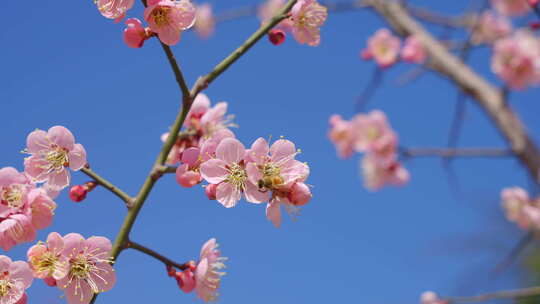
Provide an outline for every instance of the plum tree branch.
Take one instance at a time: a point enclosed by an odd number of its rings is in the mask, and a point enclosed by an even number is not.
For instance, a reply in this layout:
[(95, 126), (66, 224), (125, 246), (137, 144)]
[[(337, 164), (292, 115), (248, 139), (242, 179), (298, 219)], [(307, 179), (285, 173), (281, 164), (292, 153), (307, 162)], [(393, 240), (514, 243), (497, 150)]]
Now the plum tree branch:
[(143, 253), (152, 257), (162, 262), (167, 266), (173, 266), (178, 269), (183, 270), (187, 269), (188, 267), (187, 265), (178, 263), (160, 254), (153, 250), (135, 242), (130, 240), (128, 240), (125, 246), (125, 248), (133, 249)]
[(540, 177), (540, 151), (529, 136), (519, 118), (506, 104), (504, 93), (477, 74), (461, 60), (450, 52), (409, 15), (408, 11), (400, 4), (394, 1), (380, 0), (366, 0), (365, 3), (373, 8), (386, 19), (396, 32), (403, 36), (416, 35), (424, 46), (429, 57), (428, 66), (448, 78), (465, 93), (473, 98), (492, 120), (506, 140), (516, 156), (527, 169), (529, 173), (538, 184)]
[(526, 288), (513, 290), (507, 290), (490, 293), (483, 294), (475, 296), (467, 297), (449, 297), (444, 299), (448, 304), (463, 303), (469, 303), (484, 302), (497, 299), (514, 299), (528, 297), (536, 296), (540, 295), (540, 286)]
[[(154, 185), (161, 175), (161, 171), (164, 166), (167, 157), (178, 137), (180, 129), (184, 122), (194, 100), (198, 93), (205, 89), (208, 85), (225, 71), (244, 54), (272, 28), (285, 18), (297, 0), (289, 0), (283, 8), (268, 22), (264, 24), (254, 33), (239, 47), (235, 50), (221, 62), (210, 72), (204, 76), (199, 78), (190, 91), (188, 91), (184, 88), (185, 82), (180, 69), (172, 53), (168, 47), (163, 47), (166, 53), (183, 95), (183, 105), (176, 118), (170, 130), (169, 135), (166, 140), (151, 169), (133, 203), (132, 209), (130, 208), (118, 233), (112, 248), (111, 255), (112, 260), (116, 261), (120, 253), (126, 248), (130, 233), (137, 217), (141, 209), (149, 195)], [(90, 303), (94, 303), (97, 297), (96, 293)], [(144, 0), (142, 4), (147, 5)]]
[(113, 184), (96, 173), (88, 167), (83, 167), (80, 171), (82, 172), (91, 178), (100, 185), (107, 189), (125, 202), (127, 208), (130, 208), (133, 202), (133, 199), (119, 188)]

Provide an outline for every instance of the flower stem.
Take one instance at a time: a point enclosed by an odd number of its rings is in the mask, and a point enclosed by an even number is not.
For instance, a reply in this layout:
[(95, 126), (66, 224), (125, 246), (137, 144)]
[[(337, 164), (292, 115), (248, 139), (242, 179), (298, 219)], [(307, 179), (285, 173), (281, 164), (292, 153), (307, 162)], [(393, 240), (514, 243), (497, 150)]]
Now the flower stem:
[(82, 172), (91, 178), (100, 185), (102, 186), (120, 198), (125, 202), (127, 208), (130, 208), (132, 204), (133, 200), (130, 196), (117, 187), (113, 184), (99, 175), (88, 167), (83, 167), (80, 171)]
[(144, 246), (133, 241), (129, 240), (126, 244), (125, 248), (128, 248), (136, 250), (152, 257), (162, 262), (167, 266), (173, 266), (178, 269), (183, 270), (187, 269), (189, 267), (184, 264), (180, 264), (162, 255), (151, 249)]

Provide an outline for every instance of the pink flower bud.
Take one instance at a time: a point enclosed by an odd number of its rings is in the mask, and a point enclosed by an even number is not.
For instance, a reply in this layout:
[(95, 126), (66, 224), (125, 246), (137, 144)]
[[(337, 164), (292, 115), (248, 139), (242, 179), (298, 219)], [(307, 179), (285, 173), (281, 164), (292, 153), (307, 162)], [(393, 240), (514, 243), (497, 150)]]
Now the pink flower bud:
[(88, 191), (87, 187), (86, 187), (82, 185), (76, 185), (72, 187), (71, 187), (69, 192), (69, 196), (72, 201), (76, 202), (80, 202), (85, 199)]
[(177, 283), (178, 285), (181, 290), (187, 293), (191, 292), (195, 287), (196, 283), (195, 282), (195, 276), (192, 270), (191, 269), (187, 269), (182, 272), (176, 272), (175, 279), (176, 277)]
[(131, 18), (125, 21), (127, 26), (124, 30), (123, 37), (124, 35), (124, 41), (129, 47), (134, 48), (141, 48), (143, 45), (145, 40), (149, 38), (140, 20), (136, 18)]
[(57, 284), (56, 280), (52, 277), (47, 277), (43, 279), (43, 280), (48, 286), (53, 287), (57, 286)]
[(216, 200), (216, 191), (218, 184), (210, 184), (205, 187), (205, 194), (207, 195), (208, 199), (212, 200)]
[(291, 191), (288, 196), (289, 201), (294, 205), (299, 206), (300, 206), (304, 205), (308, 203), (312, 197), (312, 196), (311, 192), (308, 186), (304, 183), (296, 183), (291, 187)]
[(274, 29), (269, 31), (268, 36), (269, 39), (272, 44), (277, 46), (281, 44), (285, 41), (286, 37), (286, 35), (284, 31), (280, 29)]

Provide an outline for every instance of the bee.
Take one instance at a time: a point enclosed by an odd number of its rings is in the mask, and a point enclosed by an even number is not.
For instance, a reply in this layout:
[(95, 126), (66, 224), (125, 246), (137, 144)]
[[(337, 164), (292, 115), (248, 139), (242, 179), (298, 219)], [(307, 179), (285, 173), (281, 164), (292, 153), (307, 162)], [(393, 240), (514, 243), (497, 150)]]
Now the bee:
[(261, 179), (258, 181), (258, 185), (259, 191), (264, 192), (268, 191), (269, 190), (275, 189), (282, 184), (283, 184), (284, 181), (282, 177), (278, 175), (271, 175), (269, 176), (265, 176)]

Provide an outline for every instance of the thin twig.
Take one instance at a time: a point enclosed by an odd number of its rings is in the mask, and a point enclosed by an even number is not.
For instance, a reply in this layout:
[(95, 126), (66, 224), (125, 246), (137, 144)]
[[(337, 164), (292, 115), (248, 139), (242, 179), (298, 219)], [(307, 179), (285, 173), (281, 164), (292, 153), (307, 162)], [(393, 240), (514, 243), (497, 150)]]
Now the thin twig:
[(384, 77), (384, 71), (380, 66), (376, 65), (373, 71), (369, 82), (358, 99), (355, 108), (356, 112), (360, 112), (364, 110), (367, 104), (370, 100), (374, 94), (381, 85), (383, 81)]
[(494, 274), (498, 274), (504, 271), (519, 255), (534, 239), (534, 233), (532, 232), (528, 232), (527, 234), (520, 239), (518, 243), (508, 254), (505, 258), (504, 260), (497, 264), (493, 271)]
[(135, 242), (130, 240), (128, 240), (126, 244), (125, 248), (128, 248), (136, 250), (152, 257), (162, 262), (167, 266), (173, 266), (178, 269), (183, 270), (187, 269), (189, 267), (185, 264), (181, 264), (174, 261), (160, 254), (153, 250)]
[(96, 173), (94, 171), (87, 167), (83, 167), (80, 171), (82, 172), (91, 178), (100, 185), (107, 189), (125, 202), (127, 208), (130, 208), (133, 202), (133, 198), (132, 198), (116, 186)]
[(509, 157), (513, 156), (513, 152), (507, 149), (493, 148), (404, 148), (399, 152), (405, 157), (440, 157), (445, 158), (468, 157)]

